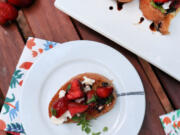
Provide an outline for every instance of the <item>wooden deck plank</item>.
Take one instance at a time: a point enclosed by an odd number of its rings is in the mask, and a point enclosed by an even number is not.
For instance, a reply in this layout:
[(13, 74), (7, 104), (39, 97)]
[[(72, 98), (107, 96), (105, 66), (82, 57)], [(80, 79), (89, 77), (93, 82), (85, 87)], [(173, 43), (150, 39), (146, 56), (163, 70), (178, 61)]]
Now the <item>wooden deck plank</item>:
[(2, 91), (3, 95), (6, 95), (8, 88), (10, 83), (11, 77), (14, 71), (19, 58), (23, 49), (24, 45), (24, 43), (20, 34), (15, 24), (11, 24), (10, 26), (4, 27), (0, 26), (0, 87)]
[(154, 72), (155, 70), (156, 74), (159, 78), (161, 82), (161, 85), (162, 83), (168, 96), (171, 101), (171, 102), (175, 108), (176, 109), (180, 109), (180, 82), (179, 82), (173, 78), (169, 76), (165, 73), (154, 67)]
[(29, 8), (24, 10), (24, 14), (28, 22), (33, 35), (38, 38), (41, 38), (58, 42), (65, 42), (79, 39), (79, 38), (69, 17), (54, 7), (53, 2), (52, 0), (37, 0), (32, 7)]
[(142, 135), (146, 135), (150, 134), (157, 135), (164, 135), (164, 132), (159, 119), (159, 116), (165, 113), (166, 113), (154, 91), (152, 86), (143, 70), (136, 57), (136, 56), (129, 52), (124, 49), (118, 45), (116, 44), (104, 37), (99, 34), (76, 21), (75, 22), (76, 26), (80, 33), (82, 38), (88, 40), (92, 40), (107, 44), (111, 46), (119, 51), (125, 55), (130, 61), (134, 66), (138, 72), (141, 78), (145, 89), (146, 97), (146, 112), (144, 121), (143, 125), (139, 134)]
[(138, 58), (146, 74), (147, 75), (150, 82), (154, 90), (162, 105), (166, 111), (166, 112), (170, 112), (174, 110), (167, 96), (156, 75), (151, 67), (151, 65), (144, 60), (140, 58)]

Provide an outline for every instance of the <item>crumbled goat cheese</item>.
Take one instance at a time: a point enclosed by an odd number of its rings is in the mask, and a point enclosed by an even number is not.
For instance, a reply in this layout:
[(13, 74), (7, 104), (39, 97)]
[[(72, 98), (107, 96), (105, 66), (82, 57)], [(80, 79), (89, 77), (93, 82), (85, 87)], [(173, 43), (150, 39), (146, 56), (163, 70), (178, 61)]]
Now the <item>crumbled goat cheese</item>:
[(81, 84), (92, 85), (95, 83), (95, 80), (87, 77), (86, 76), (82, 77), (85, 79), (81, 82), (83, 83)]
[(65, 90), (60, 90), (59, 94), (59, 98), (61, 98), (65, 96), (66, 92)]
[(66, 121), (67, 121), (68, 117), (69, 118), (71, 119), (72, 117), (69, 111), (66, 111), (61, 117), (57, 118), (54, 116), (51, 117), (52, 124), (53, 123), (57, 125), (61, 124)]

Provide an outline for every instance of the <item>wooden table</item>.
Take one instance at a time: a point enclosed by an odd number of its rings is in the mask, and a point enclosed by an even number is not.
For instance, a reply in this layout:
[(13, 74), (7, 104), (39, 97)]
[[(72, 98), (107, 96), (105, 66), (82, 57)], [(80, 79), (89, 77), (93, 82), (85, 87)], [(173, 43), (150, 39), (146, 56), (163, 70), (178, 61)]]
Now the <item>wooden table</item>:
[(0, 27), (0, 107), (2, 106), (4, 98), (6, 95), (9, 85), (12, 74), (14, 71), (17, 63), (25, 44), (27, 37), (31, 36), (59, 42), (61, 43), (74, 40), (92, 40), (104, 43), (109, 45), (116, 49), (124, 55), (134, 66), (138, 72), (142, 80), (144, 87), (146, 95), (146, 112), (143, 124), (141, 129), (138, 135), (165, 135), (158, 116), (174, 110), (180, 108), (180, 89), (180, 83), (166, 74), (161, 71), (148, 63), (142, 59), (121, 47), (115, 43), (83, 25), (55, 8), (53, 5), (53, 1), (47, 0), (37, 0), (32, 7), (19, 11), (19, 16), (16, 22), (11, 25), (4, 27)]

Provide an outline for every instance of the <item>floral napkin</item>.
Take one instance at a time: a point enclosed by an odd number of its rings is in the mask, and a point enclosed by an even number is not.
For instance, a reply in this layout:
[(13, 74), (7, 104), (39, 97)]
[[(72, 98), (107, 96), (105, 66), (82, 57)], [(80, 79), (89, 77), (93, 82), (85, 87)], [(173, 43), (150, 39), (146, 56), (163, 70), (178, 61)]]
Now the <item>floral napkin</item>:
[(160, 119), (166, 135), (180, 135), (180, 109), (178, 110), (177, 110), (173, 112), (171, 112), (167, 114), (160, 116)]
[(25, 131), (22, 124), (20, 120), (20, 116), (19, 103), (21, 102), (20, 99), (22, 93), (22, 89), (21, 88), (23, 84), (23, 80), (25, 79), (27, 73), (30, 69), (34, 62), (35, 63), (36, 62), (41, 54), (44, 53), (57, 45), (59, 45), (59, 43), (57, 43), (45, 40), (34, 38), (30, 37), (28, 40), (18, 63), (15, 71), (12, 77), (7, 95), (5, 101), (5, 102), (2, 108), (0, 116), (0, 130), (4, 130), (14, 135), (24, 135), (25, 133)]
[[(15, 71), (12, 77), (7, 95), (3, 106), (0, 115), (0, 130), (4, 130), (14, 135), (25, 135), (25, 131), (23, 126), (20, 120), (20, 115), (19, 117), (20, 112), (19, 107), (20, 99), (22, 93), (22, 89), (23, 81), (25, 78), (27, 73), (30, 69), (33, 64), (37, 61), (40, 55), (60, 44), (55, 42), (30, 37), (28, 40), (18, 63)], [(162, 123), (166, 135), (180, 135), (180, 110), (177, 110), (177, 111), (169, 113), (165, 115), (160, 116), (161, 123)]]

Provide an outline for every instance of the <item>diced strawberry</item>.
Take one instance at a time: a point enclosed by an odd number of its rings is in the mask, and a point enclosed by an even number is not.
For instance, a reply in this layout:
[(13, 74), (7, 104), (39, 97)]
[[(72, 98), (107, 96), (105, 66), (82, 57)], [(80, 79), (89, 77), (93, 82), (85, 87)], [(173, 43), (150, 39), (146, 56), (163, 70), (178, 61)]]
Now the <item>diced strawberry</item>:
[(169, 1), (171, 0), (154, 0), (154, 2), (159, 3), (164, 3)]
[(51, 110), (52, 114), (53, 115), (57, 118), (58, 118), (65, 113), (68, 109), (68, 104), (69, 102), (67, 98), (66, 97), (62, 97), (64, 98), (61, 98), (55, 101), (52, 106)]
[(18, 7), (27, 7), (31, 5), (34, 1), (35, 0), (8, 0), (8, 2)]
[(99, 87), (101, 88), (97, 88), (96, 92), (99, 97), (102, 98), (106, 98), (111, 95), (111, 94), (113, 90), (113, 88), (111, 87)]
[(96, 93), (95, 90), (90, 90), (92, 91), (88, 91), (87, 94), (87, 100), (89, 100), (94, 96), (95, 96)]
[(84, 93), (83, 93), (81, 84), (79, 80), (76, 79), (71, 82), (71, 87), (67, 94), (67, 98), (70, 100), (74, 100), (80, 98), (84, 96)]
[(87, 95), (87, 104), (91, 107), (95, 106), (96, 105), (95, 100), (96, 102), (96, 94), (95, 90), (90, 90), (92, 91), (88, 91), (86, 95)]
[(0, 2), (0, 24), (4, 24), (9, 21), (16, 19), (18, 15), (18, 13), (17, 9), (12, 6), (12, 5), (5, 2)]
[(84, 112), (88, 109), (88, 105), (84, 105), (79, 103), (76, 103), (72, 102), (68, 104), (68, 109), (70, 112), (72, 116), (72, 118), (75, 114)]

